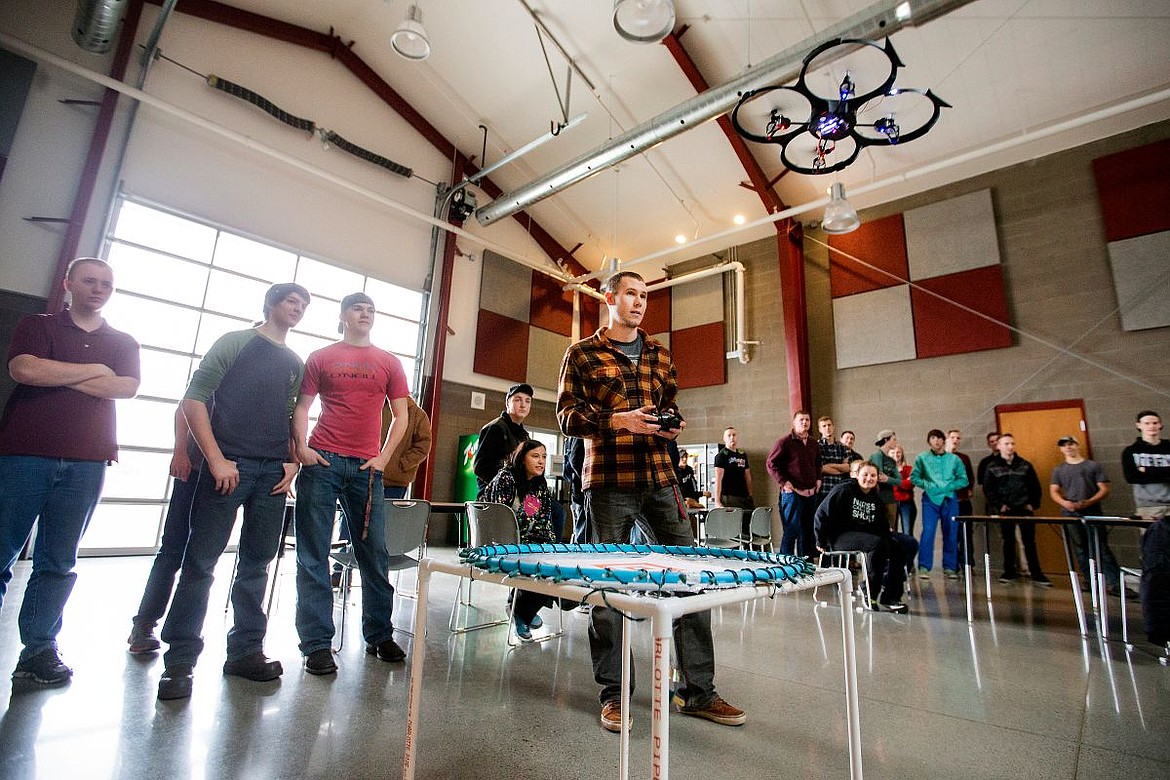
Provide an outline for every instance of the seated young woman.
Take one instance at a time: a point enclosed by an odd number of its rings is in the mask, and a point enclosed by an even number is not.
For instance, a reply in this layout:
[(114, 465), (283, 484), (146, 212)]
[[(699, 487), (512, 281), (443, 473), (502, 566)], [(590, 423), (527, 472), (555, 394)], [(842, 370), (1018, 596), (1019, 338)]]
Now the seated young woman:
[[(512, 508), (518, 520), (521, 543), (552, 543), (556, 540), (553, 523), (554, 501), (544, 477), (547, 457), (545, 446), (535, 439), (529, 439), (520, 443), (485, 489), (481, 500), (505, 504)], [(543, 622), (538, 613), (540, 609), (551, 604), (553, 600), (540, 594), (516, 590), (513, 612), (516, 634), (523, 641), (532, 641), (531, 628), (541, 628)]]
[(891, 531), (879, 501), (877, 467), (869, 462), (859, 462), (852, 478), (834, 488), (819, 506), (813, 519), (817, 545), (822, 551), (839, 550), (860, 550), (871, 554), (869, 592), (872, 607), (898, 613), (907, 612), (907, 606), (902, 602), (907, 566), (917, 553), (918, 542), (910, 536)]

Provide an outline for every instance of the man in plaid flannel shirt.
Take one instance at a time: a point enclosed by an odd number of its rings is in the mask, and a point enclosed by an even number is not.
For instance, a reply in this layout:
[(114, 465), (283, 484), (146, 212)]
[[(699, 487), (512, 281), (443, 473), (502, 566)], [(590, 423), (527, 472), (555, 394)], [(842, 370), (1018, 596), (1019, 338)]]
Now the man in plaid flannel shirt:
[[(581, 480), (591, 529), (591, 542), (627, 543), (636, 518), (643, 517), (659, 544), (692, 545), (694, 541), (666, 445), (685, 427), (676, 403), (677, 379), (670, 351), (639, 328), (646, 312), (648, 293), (644, 280), (633, 272), (618, 272), (602, 285), (611, 323), (567, 350), (561, 369), (557, 407), (558, 422), (564, 435), (589, 439)], [(709, 611), (684, 616), (673, 624), (674, 640), (684, 682), (674, 696), (680, 712), (725, 725), (743, 725), (746, 715), (720, 698), (714, 688), (714, 654)], [(601, 687), (601, 725), (611, 732), (621, 730), (621, 616), (610, 608), (593, 607), (589, 635), (595, 678)], [(658, 424), (660, 413), (680, 418), (677, 429), (667, 430)]]

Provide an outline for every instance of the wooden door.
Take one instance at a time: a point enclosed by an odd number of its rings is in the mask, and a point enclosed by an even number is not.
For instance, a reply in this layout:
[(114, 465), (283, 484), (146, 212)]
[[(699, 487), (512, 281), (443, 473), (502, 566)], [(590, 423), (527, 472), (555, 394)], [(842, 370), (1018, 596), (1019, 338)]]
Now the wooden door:
[[(1042, 487), (1042, 503), (1035, 514), (1055, 516), (1060, 514), (1060, 508), (1050, 499), (1048, 486), (1053, 469), (1064, 460), (1056, 443), (1061, 437), (1071, 435), (1079, 439), (1084, 457), (1092, 457), (1082, 399), (996, 406), (997, 429), (1014, 435), (1018, 454), (1034, 465)], [(1067, 566), (1058, 529), (1054, 526), (1039, 526), (1037, 530), (1037, 545), (1046, 573), (1064, 572)]]

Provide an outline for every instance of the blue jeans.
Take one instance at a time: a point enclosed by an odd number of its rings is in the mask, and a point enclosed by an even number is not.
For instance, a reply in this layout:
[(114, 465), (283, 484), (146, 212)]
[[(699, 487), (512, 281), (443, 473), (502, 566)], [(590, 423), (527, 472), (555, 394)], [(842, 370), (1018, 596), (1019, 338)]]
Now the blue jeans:
[(137, 614), (133, 619), (133, 625), (153, 629), (165, 613), (171, 597), (176, 576), (181, 567), (191, 527), (190, 517), (197, 476), (193, 472), (186, 481), (173, 479), (172, 490), (159, 548), (149, 573)]
[(781, 554), (791, 555), (796, 554), (798, 545), (800, 555), (811, 556), (815, 554), (816, 548), (813, 527), (813, 517), (817, 496), (803, 496), (794, 491), (780, 493), (779, 510), (783, 531), (780, 549)]
[[(393, 637), (392, 617), (394, 590), (388, 579), (389, 559), (385, 544), (384, 491), (381, 471), (360, 470), (360, 465), (367, 459), (318, 450), (331, 465), (303, 466), (297, 482), (296, 524), (297, 590), (296, 626), (300, 640), (300, 650), (305, 655), (330, 647), (335, 633), (329, 555), (336, 505), (340, 503), (362, 579), (362, 630), (366, 643), (375, 645)], [(370, 509), (368, 530), (363, 538), (367, 501)]]
[(106, 462), (58, 459), (35, 456), (0, 455), (0, 564), (0, 607), (12, 576), (13, 565), (29, 537), (33, 523), (39, 518), (32, 568), (18, 617), (18, 625), (23, 648), (21, 659), (30, 658), (47, 649), (56, 649), (56, 639), (61, 629), (64, 608), (76, 580), (74, 569), (80, 541), (99, 498), (104, 479)]
[[(593, 488), (585, 491), (586, 507), (596, 541), (603, 543), (628, 543), (636, 518), (642, 518), (653, 532), (658, 542), (665, 545), (694, 545), (692, 531), (676, 486), (628, 490)], [(673, 623), (673, 634), (676, 656), (685, 684), (677, 691), (689, 707), (704, 707), (715, 699), (714, 674), (714, 653), (709, 611), (685, 615)], [(621, 615), (612, 609), (595, 606), (591, 612), (589, 638), (595, 681), (603, 687), (598, 698), (603, 703), (620, 699), (621, 681)], [(631, 667), (631, 692), (633, 688), (633, 667)]]
[(575, 544), (589, 543), (589, 532), (588, 519), (582, 497), (581, 503), (575, 501), (571, 503), (571, 508), (573, 516), (573, 529), (571, 538), (571, 542)]
[(942, 562), (944, 570), (957, 571), (959, 567), (957, 550), (958, 534), (958, 525), (954, 520), (958, 505), (956, 499), (952, 496), (945, 499), (938, 505), (924, 492), (922, 496), (922, 530), (918, 554), (918, 565), (928, 571), (933, 568), (933, 561), (936, 530), (941, 520), (943, 537), (943, 547)]
[(231, 590), (234, 624), (227, 634), (227, 660), (237, 660), (262, 650), (267, 624), (263, 601), (268, 579), (268, 566), (275, 556), (281, 542), (285, 496), (270, 494), (284, 476), (282, 459), (239, 458), (235, 459), (240, 481), (232, 493), (223, 495), (216, 492), (214, 478), (204, 463), (197, 476), (190, 516), (191, 528), (174, 596), (159, 638), (170, 646), (164, 656), (164, 666), (194, 665), (204, 646), (202, 632), (215, 565), (226, 548), (239, 508), (243, 506), (243, 518), (238, 549), (238, 564)]
[(913, 499), (906, 501), (897, 501), (897, 513), (900, 523), (902, 533), (909, 536), (914, 536), (914, 527), (918, 513), (915, 503)]

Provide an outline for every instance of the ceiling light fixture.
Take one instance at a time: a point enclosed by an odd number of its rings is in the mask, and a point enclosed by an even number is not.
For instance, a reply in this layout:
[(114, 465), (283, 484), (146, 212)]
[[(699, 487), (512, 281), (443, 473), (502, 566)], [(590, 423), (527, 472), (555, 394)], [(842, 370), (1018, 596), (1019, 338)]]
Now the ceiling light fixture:
[(860, 226), (860, 219), (854, 207), (846, 200), (844, 186), (841, 182), (834, 182), (828, 190), (830, 201), (825, 209), (821, 225), (822, 230), (826, 233), (836, 235), (852, 232)]
[(660, 41), (673, 31), (675, 19), (675, 10), (672, 0), (615, 0), (614, 5), (613, 22), (615, 29), (621, 37), (629, 41), (639, 43), (655, 43)]
[(687, 237), (682, 233), (676, 235), (674, 239), (676, 244), (682, 245), (687, 243)]
[(730, 116), (738, 134), (754, 142), (780, 144), (782, 164), (797, 173), (817, 175), (838, 171), (853, 163), (863, 148), (908, 143), (928, 133), (948, 104), (929, 90), (894, 87), (898, 70), (904, 66), (888, 38), (883, 46), (861, 39), (834, 39), (816, 48), (804, 59), (799, 78), (794, 86), (772, 86), (746, 92)]
[(746, 220), (745, 216), (741, 214), (735, 214), (732, 221), (736, 225), (741, 225), (745, 224)]
[(416, 61), (423, 61), (429, 56), (431, 49), (428, 37), (422, 23), (422, 12), (417, 4), (411, 4), (403, 21), (391, 36), (391, 46), (396, 53), (409, 60)]

